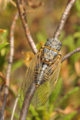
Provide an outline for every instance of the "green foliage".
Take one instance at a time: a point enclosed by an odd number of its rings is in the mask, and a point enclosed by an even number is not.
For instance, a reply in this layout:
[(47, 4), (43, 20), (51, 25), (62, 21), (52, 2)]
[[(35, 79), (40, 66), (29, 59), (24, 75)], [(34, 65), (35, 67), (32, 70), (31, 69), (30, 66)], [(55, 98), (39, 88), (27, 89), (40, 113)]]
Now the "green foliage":
[(78, 86), (77, 88), (76, 86), (74, 89), (66, 94), (56, 105), (56, 107), (62, 104), (70, 95), (79, 90)]
[[(79, 47), (80, 47), (80, 31), (75, 32), (72, 36), (71, 34), (66, 37), (62, 43), (63, 45), (64, 48), (65, 46), (68, 47), (68, 53), (74, 50)], [(76, 63), (74, 62), (80, 58), (80, 54), (77, 53), (75, 54), (68, 59), (70, 59), (70, 63), (72, 64)]]
[(79, 18), (80, 16), (80, 0), (77, 0), (75, 4), (76, 6), (76, 8), (78, 12), (77, 14)]
[(1, 34), (1, 35), (3, 39), (2, 43), (3, 41), (3, 43), (0, 44), (0, 70), (2, 71), (3, 68), (6, 62), (6, 60), (5, 59), (9, 49), (8, 49), (7, 45), (8, 45), (10, 44), (5, 41), (7, 41), (6, 37), (7, 39), (8, 32), (6, 30), (6, 32)]
[(36, 36), (37, 36), (38, 43), (39, 42), (44, 41), (45, 44), (46, 41), (47, 40), (45, 35), (39, 32), (38, 32)]
[(0, 51), (2, 49), (10, 43), (4, 43), (0, 45)]
[(15, 62), (14, 62), (12, 66), (12, 72), (16, 71), (15, 70), (23, 65), (23, 60), (19, 60)]
[(43, 43), (44, 45), (47, 40), (47, 36), (43, 34), (40, 32), (39, 31), (36, 35), (37, 39), (39, 43), (38, 42), (37, 47), (38, 50), (42, 47)]

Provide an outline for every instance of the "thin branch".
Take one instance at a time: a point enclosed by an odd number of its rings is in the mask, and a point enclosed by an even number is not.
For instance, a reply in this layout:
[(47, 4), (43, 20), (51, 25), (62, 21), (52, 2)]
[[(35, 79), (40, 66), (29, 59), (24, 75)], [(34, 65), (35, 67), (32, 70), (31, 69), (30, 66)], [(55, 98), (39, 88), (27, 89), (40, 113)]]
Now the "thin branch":
[(4, 85), (3, 83), (1, 86), (0, 84), (0, 102), (1, 100), (1, 93), (3, 89)]
[(35, 92), (35, 87), (36, 89), (35, 85), (35, 82), (33, 82), (30, 86), (27, 92), (26, 93), (26, 94), (22, 107), (19, 120), (26, 120), (27, 115), (30, 103)]
[(27, 21), (25, 11), (26, 11), (24, 5), (23, 6), (24, 2), (22, 5), (22, 0), (20, 3), (20, 0), (16, 0), (17, 5), (20, 17), (24, 28), (25, 34), (29, 43), (34, 54), (36, 54), (38, 52), (35, 44), (31, 36), (30, 32)]
[(19, 93), (18, 95), (15, 102), (14, 107), (12, 113), (11, 120), (13, 120), (14, 114), (17, 104), (18, 100), (20, 96)]
[(78, 52), (80, 52), (80, 47), (76, 49), (69, 53), (63, 57), (61, 63), (65, 60), (67, 59), (74, 54)]
[(0, 72), (0, 77), (1, 77), (3, 81), (1, 85), (0, 86), (0, 102), (1, 100), (1, 93), (5, 84), (5, 78), (2, 72)]
[(68, 16), (69, 12), (73, 5), (77, 0), (68, 0), (67, 4), (62, 16), (58, 26), (55, 33), (54, 34), (54, 38), (58, 39), (60, 35), (65, 23)]
[(18, 13), (17, 13), (14, 18), (13, 21), (12, 26), (11, 24), (10, 37), (10, 56), (9, 57), (7, 70), (6, 75), (6, 83), (4, 93), (3, 103), (0, 113), (0, 120), (3, 120), (4, 112), (6, 104), (8, 93), (9, 86), (10, 80), (10, 76), (11, 66), (13, 61), (14, 49), (14, 35), (13, 37), (14, 33), (14, 29), (16, 21), (18, 17)]
[(4, 82), (2, 83), (5, 83), (5, 78), (2, 72), (0, 72), (0, 76), (3, 80)]

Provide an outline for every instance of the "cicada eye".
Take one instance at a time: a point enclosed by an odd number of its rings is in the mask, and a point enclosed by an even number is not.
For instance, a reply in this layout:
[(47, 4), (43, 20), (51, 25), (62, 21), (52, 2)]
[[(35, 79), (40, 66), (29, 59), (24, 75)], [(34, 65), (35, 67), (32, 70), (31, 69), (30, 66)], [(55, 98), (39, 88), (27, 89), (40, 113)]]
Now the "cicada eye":
[(60, 41), (59, 45), (62, 46), (62, 43)]

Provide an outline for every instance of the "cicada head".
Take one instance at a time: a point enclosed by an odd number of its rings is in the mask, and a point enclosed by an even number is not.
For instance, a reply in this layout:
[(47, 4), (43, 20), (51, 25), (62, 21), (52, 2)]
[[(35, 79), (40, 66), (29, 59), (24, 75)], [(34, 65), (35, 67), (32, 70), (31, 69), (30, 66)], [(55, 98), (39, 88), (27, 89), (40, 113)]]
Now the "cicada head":
[(62, 50), (61, 49), (62, 44), (58, 39), (50, 38), (48, 39), (47, 40), (47, 41), (45, 45), (46, 46), (51, 46), (49, 47), (58, 51)]
[(50, 40), (49, 38), (44, 46), (42, 58), (42, 62), (44, 62), (48, 64), (53, 64), (53, 62), (54, 58), (58, 55), (61, 49), (62, 44), (59, 40), (52, 38), (50, 38)]

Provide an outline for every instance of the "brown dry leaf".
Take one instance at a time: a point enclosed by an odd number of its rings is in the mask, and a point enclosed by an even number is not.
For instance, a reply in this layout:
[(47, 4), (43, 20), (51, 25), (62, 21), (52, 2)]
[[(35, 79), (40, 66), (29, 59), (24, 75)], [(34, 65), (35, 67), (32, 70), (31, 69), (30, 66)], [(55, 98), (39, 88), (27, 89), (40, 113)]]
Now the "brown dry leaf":
[(76, 61), (78, 62), (75, 62), (75, 69), (76, 73), (80, 78), (80, 61)]
[(74, 106), (73, 105), (69, 105), (63, 110), (59, 108), (56, 108), (55, 111), (61, 114), (69, 114), (74, 112), (75, 110)]
[(73, 83), (73, 80), (74, 82), (77, 76), (75, 73), (70, 76), (69, 77), (67, 81), (68, 81), (70, 85)]
[(74, 112), (75, 110), (74, 106), (73, 105), (69, 105), (65, 108), (64, 112), (65, 114), (69, 114)]
[(41, 41), (40, 44), (42, 47), (44, 45), (44, 41)]
[(76, 118), (76, 120), (80, 120), (80, 114), (78, 114)]
[(22, 53), (24, 56), (24, 60), (23, 60), (27, 67), (29, 67), (30, 64), (34, 56), (35, 55), (31, 52), (22, 52)]
[(3, 33), (7, 31), (3, 29), (0, 29), (0, 33)]
[(5, 110), (4, 115), (5, 120), (6, 119), (11, 116), (11, 113), (7, 110)]
[(32, 0), (28, 0), (28, 5), (33, 8), (36, 8), (43, 5), (45, 4), (42, 2), (38, 2), (34, 4), (33, 5)]

